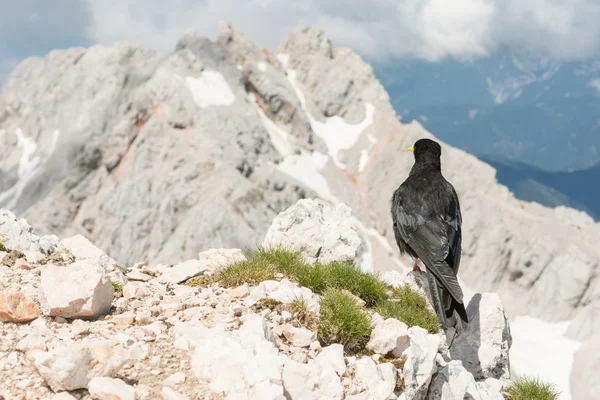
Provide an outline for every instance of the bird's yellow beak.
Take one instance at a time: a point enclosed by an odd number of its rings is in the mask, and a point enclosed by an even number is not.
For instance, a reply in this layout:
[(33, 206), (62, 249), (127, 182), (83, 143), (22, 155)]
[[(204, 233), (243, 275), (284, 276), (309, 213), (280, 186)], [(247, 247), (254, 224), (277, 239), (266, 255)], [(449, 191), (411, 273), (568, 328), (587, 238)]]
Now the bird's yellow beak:
[(408, 148), (407, 151), (412, 152), (414, 151), (414, 147), (412, 146)]

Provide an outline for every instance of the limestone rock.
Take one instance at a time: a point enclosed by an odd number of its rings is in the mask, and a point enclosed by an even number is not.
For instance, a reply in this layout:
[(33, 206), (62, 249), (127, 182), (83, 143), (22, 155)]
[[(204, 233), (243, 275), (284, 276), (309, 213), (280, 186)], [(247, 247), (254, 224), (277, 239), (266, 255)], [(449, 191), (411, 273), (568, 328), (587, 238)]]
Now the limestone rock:
[(302, 328), (297, 328), (287, 324), (284, 325), (283, 334), (288, 341), (295, 347), (308, 347), (316, 338), (316, 334), (308, 329)]
[(176, 284), (181, 283), (192, 277), (199, 275), (206, 270), (206, 266), (201, 261), (197, 260), (191, 259), (170, 268), (163, 269), (161, 276), (158, 278), (159, 282)]
[(312, 312), (318, 313), (320, 309), (319, 296), (315, 294), (309, 289), (305, 287), (301, 287), (287, 279), (283, 279), (280, 281), (266, 281), (262, 282), (250, 292), (250, 294), (245, 301), (247, 306), (251, 306), (255, 304), (262, 298), (268, 298), (280, 301), (285, 304), (291, 303), (295, 300), (303, 300), (307, 306), (308, 310)]
[(241, 249), (236, 249), (214, 248), (199, 253), (198, 260), (204, 265), (206, 272), (211, 274), (221, 268), (238, 261), (243, 261), (247, 259), (244, 255)]
[(373, 330), (369, 341), (366, 346), (367, 349), (379, 354), (385, 355), (392, 351), (395, 357), (400, 357), (404, 351), (408, 348), (409, 343), (408, 334), (408, 325), (393, 318), (389, 318), (378, 323)]
[(112, 284), (104, 268), (98, 264), (83, 259), (65, 267), (49, 265), (42, 269), (39, 297), (41, 309), (44, 315), (68, 318), (96, 317), (108, 313), (111, 307), (114, 291)]
[(600, 347), (600, 335), (596, 335), (585, 341), (582, 345), (575, 353), (573, 357), (573, 366), (570, 378), (571, 393), (572, 399), (590, 399), (597, 396), (600, 385), (600, 378), (597, 372), (600, 367), (600, 357), (598, 350)]
[(303, 364), (293, 360), (287, 359), (283, 368), (282, 375), (283, 384), (287, 398), (291, 400), (298, 399), (314, 400), (323, 399), (331, 400), (336, 399), (343, 399), (343, 388), (341, 384), (340, 379), (332, 368), (324, 367), (316, 363)]
[(67, 250), (74, 256), (77, 261), (87, 261), (98, 264), (106, 268), (110, 267), (114, 268), (117, 264), (117, 262), (93, 244), (87, 238), (79, 234), (74, 236), (66, 238), (60, 241), (58, 251)]
[(339, 344), (332, 344), (322, 349), (315, 359), (316, 363), (320, 364), (323, 367), (329, 366), (340, 376), (344, 375), (346, 371), (346, 366), (344, 358), (344, 350), (343, 345)]
[(88, 383), (88, 390), (92, 398), (100, 400), (135, 400), (135, 389), (131, 386), (127, 384), (120, 379), (105, 377), (95, 377)]
[(388, 399), (393, 392), (396, 385), (397, 371), (395, 367), (391, 363), (387, 363), (376, 365), (374, 361), (369, 357), (363, 357), (356, 362), (356, 379), (366, 385), (369, 393), (373, 395), (373, 399), (382, 400)]
[(21, 292), (16, 292), (0, 292), (0, 322), (5, 322), (24, 323), (29, 322), (35, 319), (39, 316), (39, 312), (37, 304), (34, 301), (27, 297)]
[(127, 360), (127, 354), (119, 347), (113, 347), (104, 341), (94, 340), (87, 340), (68, 344), (56, 343), (49, 351), (33, 350), (26, 356), (33, 364), (39, 373), (55, 392), (61, 390), (74, 390), (87, 387), (90, 381), (96, 377), (113, 377)]
[[(492, 400), (488, 397), (482, 397), (477, 384), (472, 374), (467, 371), (462, 365), (462, 362), (458, 360), (453, 360), (437, 371), (432, 380), (429, 389), (427, 400), (462, 400), (466, 399), (475, 400)], [(502, 397), (499, 392), (500, 400)]]
[(324, 263), (335, 261), (343, 261), (354, 262), (357, 256), (357, 251), (361, 243), (357, 230), (351, 219), (351, 209), (343, 203), (332, 205), (322, 200), (318, 199), (301, 199), (296, 204), (282, 212), (277, 216), (268, 230), (262, 245), (267, 248), (280, 246), (293, 248), (299, 251), (309, 263), (319, 262)]
[(408, 329), (409, 345), (407, 353), (407, 359), (403, 368), (403, 372), (405, 383), (405, 390), (406, 398), (416, 400), (425, 399), (431, 379), (436, 370), (436, 357), (440, 343), (440, 336), (436, 335), (428, 334), (426, 330), (420, 327), (415, 326)]
[(510, 378), (509, 352), (512, 342), (509, 323), (504, 311), (503, 305), (498, 295), (491, 293), (477, 293), (471, 300), (467, 308), (467, 314), (469, 318), (468, 328), (462, 334), (455, 338), (450, 348), (450, 353), (453, 359), (461, 360), (466, 370), (472, 373), (477, 380), (487, 378), (506, 379)]

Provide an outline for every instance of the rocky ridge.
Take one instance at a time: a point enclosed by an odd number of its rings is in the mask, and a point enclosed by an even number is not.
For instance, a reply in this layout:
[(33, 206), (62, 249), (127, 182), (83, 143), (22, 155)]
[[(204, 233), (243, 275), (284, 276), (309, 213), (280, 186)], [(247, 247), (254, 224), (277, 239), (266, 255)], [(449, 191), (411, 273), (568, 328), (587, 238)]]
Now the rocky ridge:
[[(215, 43), (191, 31), (183, 35), (172, 53), (164, 54), (130, 44), (53, 51), (43, 58), (29, 58), (17, 67), (4, 84), (0, 98), (0, 147), (6, 150), (0, 164), (0, 205), (33, 222), (41, 231), (66, 237), (80, 234), (88, 237), (127, 267), (142, 258), (151, 263), (179, 262), (192, 258), (203, 249), (229, 246), (244, 248), (259, 243), (276, 215), (302, 198), (316, 196), (333, 203), (343, 202), (352, 208), (362, 245), (356, 258), (366, 270), (387, 271), (406, 264), (397, 258), (389, 218), (389, 196), (409, 171), (413, 159), (404, 150), (420, 137), (433, 137), (417, 122), (401, 123), (370, 66), (349, 49), (335, 47), (320, 29), (300, 26), (292, 30), (275, 54), (260, 48), (226, 23), (221, 23)], [(508, 190), (496, 182), (494, 169), (470, 155), (443, 143), (443, 172), (459, 192), (464, 216), (463, 260), (460, 277), (466, 285), (499, 293), (511, 317), (525, 314), (551, 321), (573, 320), (567, 336), (582, 340), (599, 333), (596, 316), (600, 297), (599, 251), (600, 225), (583, 213), (562, 207), (552, 209), (516, 200)], [(548, 297), (554, 301), (551, 311), (546, 305)]]
[[(81, 235), (61, 239), (35, 236), (28, 225), (4, 210), (0, 215), (4, 249), (0, 254), (0, 346), (0, 398), (8, 399), (234, 399), (458, 399), (502, 399), (501, 391), (510, 381), (508, 352), (511, 344), (510, 328), (499, 297), (489, 292), (474, 295), (467, 310), (473, 321), (469, 329), (452, 341), (453, 335), (433, 334), (418, 326), (410, 327), (398, 320), (370, 313), (372, 332), (364, 352), (349, 355), (341, 344), (322, 345), (313, 330), (300, 324), (297, 316), (284, 307), (301, 297), (313, 313), (319, 314), (320, 295), (285, 279), (227, 288), (215, 283), (193, 285), (226, 265), (246, 258), (240, 249), (208, 249), (194, 258), (173, 265), (137, 263), (125, 269)], [(360, 241), (348, 242), (348, 235), (356, 236), (356, 229), (332, 231), (332, 222), (343, 205), (332, 206), (317, 199), (300, 201), (276, 218), (265, 237), (265, 243), (287, 233), (289, 243), (299, 249), (308, 262), (313, 249), (302, 244), (307, 232), (315, 243), (328, 243), (323, 248), (331, 261), (349, 260), (349, 254), (358, 252)], [(381, 277), (392, 285), (408, 284), (419, 289), (419, 277), (391, 270)], [(310, 217), (290, 226), (285, 223), (291, 215), (301, 215), (310, 209)], [(39, 244), (49, 242), (53, 243), (44, 254)]]

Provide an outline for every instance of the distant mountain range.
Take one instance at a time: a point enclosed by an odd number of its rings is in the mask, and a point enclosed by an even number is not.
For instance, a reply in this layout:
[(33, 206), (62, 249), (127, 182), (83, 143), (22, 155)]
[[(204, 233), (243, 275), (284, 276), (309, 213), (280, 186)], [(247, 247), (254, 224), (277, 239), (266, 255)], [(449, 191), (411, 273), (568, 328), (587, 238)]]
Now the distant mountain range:
[(595, 191), (593, 183), (600, 181), (600, 61), (559, 63), (546, 61), (529, 63), (505, 56), (497, 56), (466, 64), (454, 61), (435, 63), (416, 62), (375, 67), (375, 72), (389, 93), (394, 107), (405, 121), (417, 120), (426, 128), (444, 141), (475, 155), (498, 169), (498, 179), (521, 199), (538, 202), (547, 206), (566, 205), (586, 211), (596, 219), (600, 218), (600, 189)]
[(504, 56), (498, 56), (467, 64), (451, 61), (436, 63), (416, 62), (375, 68), (375, 72), (386, 88), (398, 113), (407, 121), (416, 119), (437, 136), (453, 145), (478, 156), (500, 156), (550, 171), (571, 171), (591, 167), (600, 161), (600, 61), (563, 63), (549, 62), (526, 63)]

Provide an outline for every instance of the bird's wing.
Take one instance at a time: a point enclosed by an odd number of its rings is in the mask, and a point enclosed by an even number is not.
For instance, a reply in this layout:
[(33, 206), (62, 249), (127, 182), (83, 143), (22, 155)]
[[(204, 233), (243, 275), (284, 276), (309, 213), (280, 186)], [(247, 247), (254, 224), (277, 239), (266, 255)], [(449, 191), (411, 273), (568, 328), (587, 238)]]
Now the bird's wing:
[[(461, 217), (457, 201), (452, 200), (444, 206), (442, 212), (435, 213), (434, 207), (439, 207), (439, 204), (435, 205), (413, 196), (407, 196), (406, 189), (400, 187), (397, 194), (398, 198), (394, 205), (394, 213), (396, 226), (399, 234), (408, 244), (440, 282), (458, 302), (462, 303), (463, 294), (456, 276), (456, 271), (452, 268), (455, 262), (460, 261), (460, 248), (461, 234), (460, 229)], [(452, 262), (452, 266), (447, 263)]]

